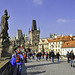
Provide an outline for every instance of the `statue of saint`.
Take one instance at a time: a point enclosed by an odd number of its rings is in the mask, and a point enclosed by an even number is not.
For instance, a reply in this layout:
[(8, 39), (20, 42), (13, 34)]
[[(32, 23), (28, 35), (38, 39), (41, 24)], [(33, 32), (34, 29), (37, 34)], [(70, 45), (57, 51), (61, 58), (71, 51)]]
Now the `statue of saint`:
[(9, 18), (7, 10), (5, 10), (5, 14), (1, 17), (1, 34), (8, 36), (8, 32), (7, 32), (9, 28), (8, 27), (8, 20)]

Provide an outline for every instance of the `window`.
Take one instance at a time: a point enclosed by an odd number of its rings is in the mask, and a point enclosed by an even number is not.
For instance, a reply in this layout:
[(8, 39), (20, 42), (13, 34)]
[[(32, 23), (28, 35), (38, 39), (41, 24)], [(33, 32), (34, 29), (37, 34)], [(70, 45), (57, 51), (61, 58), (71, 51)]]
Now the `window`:
[(57, 52), (57, 49), (56, 50)]
[(69, 43), (66, 44), (69, 45)]

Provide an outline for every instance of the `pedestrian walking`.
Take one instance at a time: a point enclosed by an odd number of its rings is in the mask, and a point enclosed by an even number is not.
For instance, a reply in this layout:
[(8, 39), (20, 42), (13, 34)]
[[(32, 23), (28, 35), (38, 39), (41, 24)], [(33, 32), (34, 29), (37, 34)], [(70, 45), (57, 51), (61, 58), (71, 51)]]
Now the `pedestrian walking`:
[(70, 54), (68, 50), (66, 55), (67, 57), (67, 61), (69, 64), (70, 60)]
[(54, 62), (54, 51), (52, 49), (51, 54), (51, 60), (53, 64)]
[(44, 52), (41, 53), (42, 59), (44, 59)]
[(39, 59), (41, 62), (41, 52), (39, 52)]
[[(71, 67), (73, 66), (74, 67), (74, 54), (73, 49), (70, 54), (71, 58)], [(72, 62), (73, 64), (72, 66)]]
[(37, 61), (39, 61), (39, 52), (37, 52), (36, 57), (37, 57)]
[(51, 52), (49, 52), (49, 61), (51, 58)]
[(60, 56), (59, 52), (56, 53), (57, 61), (59, 64), (59, 56)]
[(47, 50), (45, 54), (46, 56), (46, 62), (48, 59), (48, 54)]
[(24, 55), (24, 59), (25, 61), (23, 62), (27, 63), (27, 53), (25, 51)]
[(35, 60), (35, 52), (32, 53), (33, 60)]

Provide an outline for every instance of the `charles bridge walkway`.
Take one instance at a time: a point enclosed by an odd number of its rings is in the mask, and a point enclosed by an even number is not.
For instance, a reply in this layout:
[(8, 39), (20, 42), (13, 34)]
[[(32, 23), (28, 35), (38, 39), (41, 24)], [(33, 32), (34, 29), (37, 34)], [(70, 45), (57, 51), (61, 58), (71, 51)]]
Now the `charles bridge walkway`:
[[(43, 60), (38, 62), (35, 60), (28, 60), (28, 63), (24, 63), (22, 67), (22, 75), (75, 75), (75, 68), (70, 66), (70, 63), (67, 63), (66, 60), (60, 60), (60, 63), (58, 64), (56, 59), (54, 63), (50, 63), (52, 62), (48, 60), (48, 61)], [(15, 75), (15, 74), (14, 73), (14, 75)]]

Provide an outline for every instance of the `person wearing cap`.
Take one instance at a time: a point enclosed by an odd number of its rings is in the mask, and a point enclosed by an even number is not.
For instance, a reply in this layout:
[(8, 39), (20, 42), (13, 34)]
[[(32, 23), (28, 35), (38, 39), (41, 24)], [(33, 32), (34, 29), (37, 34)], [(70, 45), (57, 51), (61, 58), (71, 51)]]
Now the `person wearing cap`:
[(12, 67), (11, 70), (11, 75), (12, 75), (14, 74), (14, 70), (16, 65), (15, 55), (13, 54), (11, 59), (10, 62)]

